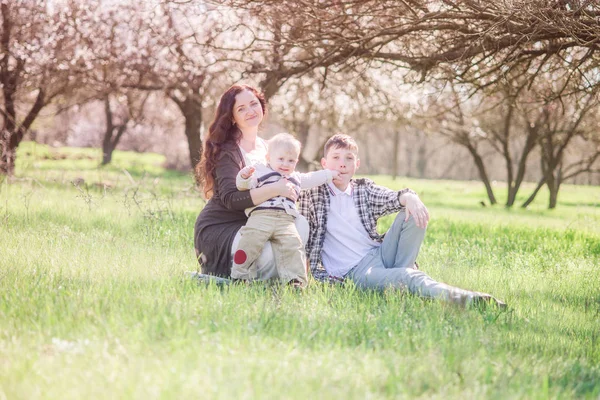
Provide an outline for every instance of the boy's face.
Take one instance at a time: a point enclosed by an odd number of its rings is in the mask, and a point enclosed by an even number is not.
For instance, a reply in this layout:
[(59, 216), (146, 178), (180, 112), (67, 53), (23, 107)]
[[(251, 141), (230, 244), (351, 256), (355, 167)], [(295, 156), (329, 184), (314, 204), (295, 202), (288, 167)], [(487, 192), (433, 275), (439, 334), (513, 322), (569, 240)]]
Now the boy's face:
[(287, 149), (279, 149), (275, 148), (267, 154), (267, 161), (272, 169), (277, 172), (284, 176), (288, 176), (295, 171), (296, 165), (297, 164), (299, 155), (294, 151)]
[(338, 148), (330, 148), (327, 153), (326, 157), (321, 159), (321, 164), (324, 169), (329, 169), (338, 171), (340, 175), (339, 178), (334, 181), (335, 186), (341, 190), (345, 190), (360, 164), (360, 161), (356, 151), (344, 148)]

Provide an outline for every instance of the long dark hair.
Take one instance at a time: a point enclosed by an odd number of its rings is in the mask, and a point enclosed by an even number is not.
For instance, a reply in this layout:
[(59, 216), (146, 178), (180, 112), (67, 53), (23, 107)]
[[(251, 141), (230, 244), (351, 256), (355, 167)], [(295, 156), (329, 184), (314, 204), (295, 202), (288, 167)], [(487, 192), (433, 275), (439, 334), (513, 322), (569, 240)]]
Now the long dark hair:
[(232, 86), (222, 95), (218, 105), (214, 119), (209, 128), (208, 135), (205, 140), (201, 160), (197, 165), (195, 170), (196, 182), (203, 190), (204, 194), (207, 199), (211, 198), (214, 193), (215, 168), (217, 160), (224, 144), (230, 142), (236, 142), (240, 140), (242, 133), (233, 123), (233, 111), (236, 96), (241, 92), (246, 90), (254, 94), (259, 101), (264, 115), (267, 115), (266, 102), (263, 95), (255, 88), (248, 85), (243, 84)]

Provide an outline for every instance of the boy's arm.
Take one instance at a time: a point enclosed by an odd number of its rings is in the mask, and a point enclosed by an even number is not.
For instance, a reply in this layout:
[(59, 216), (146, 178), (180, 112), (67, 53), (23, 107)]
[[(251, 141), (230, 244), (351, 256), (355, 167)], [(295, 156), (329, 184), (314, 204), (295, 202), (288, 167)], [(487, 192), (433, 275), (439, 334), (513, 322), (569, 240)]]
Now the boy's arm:
[(333, 179), (333, 172), (330, 170), (322, 170), (308, 173), (298, 173), (299, 180), (301, 189), (310, 189), (321, 185), (326, 183), (330, 183)]
[(396, 191), (383, 186), (376, 185), (373, 181), (365, 180), (367, 187), (369, 205), (372, 209), (374, 215), (376, 219), (380, 218), (382, 216), (397, 212), (404, 210), (405, 206), (401, 201), (401, 197), (406, 194), (411, 193), (416, 196), (415, 192), (408, 188), (403, 189), (399, 191)]
[(427, 208), (415, 192), (409, 191), (411, 192), (405, 192), (399, 195), (400, 204), (405, 207), (406, 213), (405, 217), (405, 221), (408, 221), (410, 215), (412, 215), (418, 228), (426, 228), (429, 221), (429, 214)]
[(429, 221), (429, 214), (427, 208), (415, 192), (407, 188), (401, 190), (397, 192), (381, 186), (375, 185), (371, 183), (369, 190), (369, 204), (376, 219), (393, 212), (405, 210), (405, 221), (407, 221), (412, 214), (416, 225), (420, 228), (425, 228)]

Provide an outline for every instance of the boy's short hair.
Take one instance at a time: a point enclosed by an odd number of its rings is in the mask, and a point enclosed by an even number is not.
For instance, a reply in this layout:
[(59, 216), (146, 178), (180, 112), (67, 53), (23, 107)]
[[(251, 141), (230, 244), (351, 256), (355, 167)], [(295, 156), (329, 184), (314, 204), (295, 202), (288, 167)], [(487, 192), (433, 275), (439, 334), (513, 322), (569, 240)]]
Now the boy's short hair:
[(268, 142), (268, 149), (269, 153), (273, 150), (277, 149), (289, 151), (294, 151), (296, 155), (300, 155), (301, 147), (301, 143), (292, 135), (288, 133), (279, 133), (272, 137)]
[(347, 149), (354, 152), (358, 155), (358, 146), (355, 140), (351, 136), (344, 134), (339, 133), (334, 135), (330, 138), (329, 138), (324, 147), (324, 157), (328, 157), (327, 156), (328, 151), (332, 148), (338, 148)]

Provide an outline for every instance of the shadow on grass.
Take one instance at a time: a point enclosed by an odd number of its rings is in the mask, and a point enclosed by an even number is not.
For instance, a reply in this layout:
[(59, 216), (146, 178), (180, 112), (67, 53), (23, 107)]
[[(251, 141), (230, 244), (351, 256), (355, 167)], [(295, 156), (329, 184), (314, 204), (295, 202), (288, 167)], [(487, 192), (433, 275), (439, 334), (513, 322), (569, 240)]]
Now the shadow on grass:
[(575, 202), (561, 201), (558, 206), (577, 207), (582, 207), (599, 208), (600, 206), (600, 201), (598, 202)]

